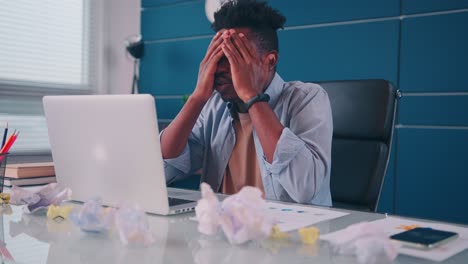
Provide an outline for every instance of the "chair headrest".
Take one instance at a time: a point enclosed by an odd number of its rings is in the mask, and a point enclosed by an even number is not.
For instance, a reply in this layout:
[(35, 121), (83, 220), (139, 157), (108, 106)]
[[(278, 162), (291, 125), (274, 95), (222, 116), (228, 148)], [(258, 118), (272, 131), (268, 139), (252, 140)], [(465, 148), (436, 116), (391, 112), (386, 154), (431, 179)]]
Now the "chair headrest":
[(348, 81), (337, 81), (317, 82), (327, 91), (330, 101), (333, 115), (334, 137), (376, 140), (382, 140), (387, 142), (390, 136), (393, 123), (393, 113), (395, 105), (396, 91), (392, 85), (387, 81), (383, 80), (352, 80)]

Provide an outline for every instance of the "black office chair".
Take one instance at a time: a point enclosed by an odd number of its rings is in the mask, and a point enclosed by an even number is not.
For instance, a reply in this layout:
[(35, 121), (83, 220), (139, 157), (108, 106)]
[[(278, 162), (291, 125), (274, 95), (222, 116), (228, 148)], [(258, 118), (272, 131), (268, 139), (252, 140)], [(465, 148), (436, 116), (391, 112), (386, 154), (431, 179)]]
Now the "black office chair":
[(372, 211), (376, 211), (389, 160), (398, 97), (397, 92), (390, 83), (384, 80), (356, 80), (352, 81), (340, 81), (318, 82), (327, 92), (331, 103), (334, 128), (332, 146), (331, 192), (334, 207)]

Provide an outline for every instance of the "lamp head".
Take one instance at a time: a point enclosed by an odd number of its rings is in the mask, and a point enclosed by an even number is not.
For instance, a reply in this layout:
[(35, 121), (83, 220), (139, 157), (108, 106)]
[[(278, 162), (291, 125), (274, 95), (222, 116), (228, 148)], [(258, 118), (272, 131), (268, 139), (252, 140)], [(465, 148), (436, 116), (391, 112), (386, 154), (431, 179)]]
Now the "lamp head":
[(142, 36), (140, 35), (135, 35), (128, 37), (125, 41), (126, 50), (132, 57), (136, 59), (140, 59), (144, 54), (144, 44), (142, 40)]
[(207, 17), (211, 24), (212, 23), (214, 22), (214, 13), (220, 9), (222, 5), (231, 0), (206, 0), (205, 3), (205, 12)]

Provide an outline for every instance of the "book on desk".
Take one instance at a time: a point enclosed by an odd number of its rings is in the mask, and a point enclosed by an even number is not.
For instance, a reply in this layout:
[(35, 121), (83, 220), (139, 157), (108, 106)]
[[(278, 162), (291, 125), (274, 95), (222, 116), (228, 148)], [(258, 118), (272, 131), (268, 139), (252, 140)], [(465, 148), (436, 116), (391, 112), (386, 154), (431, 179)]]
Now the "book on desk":
[(50, 183), (56, 182), (56, 177), (54, 176), (41, 176), (41, 177), (21, 178), (11, 178), (5, 177), (4, 180), (4, 187), (9, 188), (13, 186), (29, 186), (44, 185)]
[(47, 184), (52, 182), (56, 182), (54, 166), (53, 162), (42, 162), (40, 163), (31, 163), (9, 164), (6, 165), (4, 183), (4, 187), (21, 186), (30, 186)]

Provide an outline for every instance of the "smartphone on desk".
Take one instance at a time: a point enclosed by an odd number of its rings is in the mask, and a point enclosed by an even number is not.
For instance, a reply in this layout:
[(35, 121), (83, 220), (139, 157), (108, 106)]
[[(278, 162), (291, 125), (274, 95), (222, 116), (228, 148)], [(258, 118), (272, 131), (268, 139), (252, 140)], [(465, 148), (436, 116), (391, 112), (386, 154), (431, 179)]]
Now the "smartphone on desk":
[(431, 249), (446, 243), (455, 239), (458, 237), (458, 234), (454, 232), (440, 230), (429, 228), (423, 228), (419, 227), (390, 236), (391, 239), (401, 242), (406, 246), (422, 249)]

